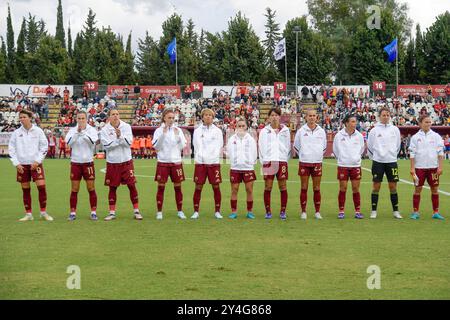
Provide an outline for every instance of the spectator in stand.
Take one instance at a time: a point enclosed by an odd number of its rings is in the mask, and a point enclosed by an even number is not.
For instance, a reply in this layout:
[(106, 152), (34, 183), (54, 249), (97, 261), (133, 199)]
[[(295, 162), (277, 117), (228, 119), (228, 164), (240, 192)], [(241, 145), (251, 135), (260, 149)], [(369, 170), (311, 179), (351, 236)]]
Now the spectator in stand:
[(450, 103), (450, 84), (449, 82), (446, 86), (445, 90), (446, 96), (446, 102), (449, 103)]
[(302, 100), (306, 100), (308, 96), (309, 92), (309, 90), (307, 86), (306, 87), (306, 83), (303, 88), (301, 90), (302, 96)]
[(56, 142), (57, 144), (56, 137), (52, 134), (54, 133), (50, 133), (47, 138), (48, 140), (48, 144), (49, 148), (48, 150), (48, 154), (47, 154), (49, 158), (54, 159), (55, 159), (56, 153)]
[(317, 101), (317, 95), (319, 91), (320, 90), (316, 87), (315, 83), (312, 88), (310, 90), (311, 96), (312, 94), (313, 102), (316, 103)]
[(129, 86), (125, 86), (125, 88), (123, 90), (123, 97), (122, 102), (127, 103), (128, 103), (128, 99), (130, 91), (128, 87)]
[(48, 104), (46, 100), (45, 102), (45, 100), (41, 98), (43, 106), (42, 104), (42, 118), (45, 118), (47, 122), (49, 119), (49, 106)]
[(86, 86), (84, 86), (82, 92), (82, 96), (84, 100), (85, 98), (86, 102), (89, 98), (89, 94), (88, 90)]
[(53, 99), (54, 93), (54, 89), (50, 86), (52, 85), (48, 85), (48, 86), (45, 90), (46, 95), (49, 101), (52, 97)]
[(141, 88), (137, 82), (134, 88), (134, 92), (135, 98), (136, 100), (140, 98), (141, 92)]
[(191, 97), (192, 91), (190, 86), (186, 86), (184, 92), (184, 98), (187, 99), (191, 99)]
[(67, 87), (66, 86), (63, 92), (63, 103), (66, 104), (64, 105), (69, 104), (70, 91), (69, 91)]
[(64, 137), (61, 135), (59, 139), (59, 159), (61, 159), (61, 155), (64, 154), (64, 159), (68, 158), (67, 157), (66, 152), (66, 143)]
[(450, 159), (450, 138), (448, 134), (446, 135), (445, 135), (443, 139), (444, 139), (445, 156), (445, 159)]

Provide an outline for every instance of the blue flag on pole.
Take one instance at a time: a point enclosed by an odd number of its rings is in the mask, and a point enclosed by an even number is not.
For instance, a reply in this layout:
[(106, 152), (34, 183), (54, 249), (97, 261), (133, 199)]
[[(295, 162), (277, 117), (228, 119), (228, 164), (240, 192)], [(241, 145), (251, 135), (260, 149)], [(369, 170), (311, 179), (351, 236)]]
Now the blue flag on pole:
[(398, 47), (397, 42), (397, 38), (396, 38), (389, 44), (385, 47), (384, 46), (384, 51), (386, 51), (388, 55), (388, 60), (390, 63), (394, 62), (397, 56)]
[(167, 48), (167, 52), (169, 55), (171, 64), (174, 64), (177, 58), (177, 49), (176, 38), (174, 38), (174, 40), (170, 43), (169, 44)]

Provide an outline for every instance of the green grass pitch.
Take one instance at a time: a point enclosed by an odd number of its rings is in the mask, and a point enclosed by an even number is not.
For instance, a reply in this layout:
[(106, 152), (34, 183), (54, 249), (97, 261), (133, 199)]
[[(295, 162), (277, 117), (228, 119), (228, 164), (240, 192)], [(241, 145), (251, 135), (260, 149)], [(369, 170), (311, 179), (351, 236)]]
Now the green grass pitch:
[[(156, 206), (155, 201), (156, 184), (153, 180), (155, 160), (135, 160), (141, 210), (145, 218), (143, 222), (134, 221), (127, 187), (120, 187), (118, 194), (118, 220), (109, 223), (89, 221), (88, 197), (83, 184), (79, 197), (78, 220), (72, 223), (67, 221), (70, 188), (68, 160), (46, 160), (44, 164), (48, 188), (48, 211), (56, 220), (51, 224), (38, 219), (37, 193), (33, 185), (34, 222), (20, 224), (17, 219), (23, 216), (22, 193), (15, 179), (15, 171), (9, 160), (3, 158), (0, 162), (0, 299), (450, 299), (450, 221), (432, 221), (431, 216), (430, 190), (423, 190), (420, 221), (409, 220), (413, 186), (404, 182), (399, 184), (400, 209), (405, 219), (401, 221), (393, 220), (386, 182), (381, 189), (378, 220), (370, 220), (370, 173), (364, 170), (362, 185), (362, 210), (367, 219), (359, 221), (353, 219), (353, 204), (349, 190), (346, 204), (347, 216), (343, 221), (337, 220), (337, 195), (336, 168), (334, 160), (325, 160), (322, 190), (322, 221), (313, 220), (312, 193), (310, 189), (307, 221), (299, 220), (299, 180), (296, 160), (290, 161), (288, 220), (283, 222), (278, 219), (279, 193), (275, 188), (272, 194), (273, 220), (264, 221), (263, 183), (258, 169), (258, 181), (255, 185), (255, 221), (245, 220), (245, 189), (241, 186), (239, 202), (240, 217), (234, 222), (226, 218), (220, 222), (213, 218), (213, 200), (211, 188), (207, 185), (203, 191), (200, 221), (177, 220), (172, 183), (166, 186), (164, 221), (155, 221)], [(101, 220), (107, 213), (107, 188), (103, 186), (105, 162), (98, 159), (96, 163), (99, 205), (98, 213)], [(450, 220), (450, 165), (447, 160), (441, 180), (441, 189), (448, 194), (441, 194), (441, 213)], [(187, 180), (183, 185), (184, 211), (188, 217), (192, 214), (193, 165), (184, 165)], [(69, 290), (66, 286), (69, 265), (78, 265), (81, 271), (81, 290)], [(367, 268), (373, 264), (381, 269), (381, 290), (369, 290), (367, 286)], [(222, 186), (224, 218), (229, 215), (229, 197), (228, 166), (224, 165), (221, 170), (225, 180)], [(401, 178), (409, 181), (409, 161), (399, 161)], [(370, 161), (364, 161), (363, 167), (370, 168)]]

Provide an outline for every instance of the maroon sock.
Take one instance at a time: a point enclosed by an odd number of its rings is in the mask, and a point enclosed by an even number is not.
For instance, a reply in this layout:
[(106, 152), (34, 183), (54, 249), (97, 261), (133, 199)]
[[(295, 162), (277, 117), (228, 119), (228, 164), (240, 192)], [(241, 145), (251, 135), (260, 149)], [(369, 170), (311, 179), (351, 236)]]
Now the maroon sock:
[(214, 194), (215, 208), (216, 212), (220, 212), (221, 206), (221, 193), (220, 188), (218, 185), (217, 187), (213, 187)]
[(237, 211), (237, 200), (230, 200), (231, 208), (232, 213), (236, 213)]
[(264, 193), (264, 201), (266, 212), (267, 213), (271, 213), (271, 191), (269, 190), (265, 190)]
[(96, 211), (97, 207), (97, 195), (95, 190), (91, 190), (93, 191), (89, 191), (89, 196), (91, 211), (94, 212)]
[(432, 197), (432, 205), (434, 213), (440, 212), (439, 211), (439, 194), (432, 194), (431, 199)]
[(117, 199), (117, 193), (116, 195), (117, 187), (110, 187), (109, 190), (109, 205), (110, 211), (115, 211), (115, 207)]
[(248, 212), (252, 212), (253, 210), (253, 201), (247, 201), (247, 210)]
[(346, 194), (346, 192), (340, 191), (339, 192), (338, 200), (339, 206), (339, 210), (340, 212), (344, 212), (345, 208)]
[(194, 211), (195, 212), (199, 212), (200, 203), (201, 199), (201, 194), (202, 190), (195, 189), (193, 197)]
[(283, 212), (287, 211), (286, 210), (288, 199), (288, 194), (287, 190), (282, 190), (281, 193), (281, 207), (280, 211)]
[(29, 188), (27, 189), (22, 189), (23, 193), (23, 201), (26, 213), (31, 213), (32, 211), (32, 204), (31, 193), (31, 189)]
[(358, 191), (357, 193), (353, 193), (353, 199), (355, 210), (355, 212), (360, 212), (361, 208), (361, 199), (360, 194)]
[(70, 208), (71, 212), (76, 212), (78, 196), (78, 192), (73, 192), (72, 190), (70, 197)]
[(162, 212), (163, 205), (164, 199), (165, 186), (158, 186), (158, 189), (156, 197), (157, 202), (157, 206), (158, 212)]
[(181, 186), (176, 186), (174, 187), (176, 202), (178, 211), (182, 211), (183, 201), (183, 195)]
[(45, 185), (43, 186), (39, 186), (38, 189), (38, 193), (40, 206), (41, 212), (45, 212), (46, 211), (47, 201), (47, 196), (46, 189)]
[(419, 194), (414, 194), (413, 197), (413, 208), (414, 212), (419, 212), (421, 197), (421, 195)]
[(316, 212), (320, 212), (321, 202), (321, 192), (320, 190), (316, 190), (315, 192), (314, 190), (314, 203)]
[(300, 196), (300, 200), (302, 212), (306, 212), (307, 202), (307, 189), (302, 189), (301, 192)]
[(139, 202), (138, 193), (135, 184), (131, 184), (127, 186), (129, 190), (130, 199), (134, 207), (135, 208), (136, 208)]

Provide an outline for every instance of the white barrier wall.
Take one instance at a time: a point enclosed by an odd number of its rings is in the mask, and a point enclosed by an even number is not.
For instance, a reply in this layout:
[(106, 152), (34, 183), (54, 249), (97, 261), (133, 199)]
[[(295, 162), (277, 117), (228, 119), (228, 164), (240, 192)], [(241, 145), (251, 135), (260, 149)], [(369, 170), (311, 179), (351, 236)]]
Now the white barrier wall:
[[(34, 97), (38, 98), (42, 97), (46, 97), (45, 91), (48, 85), (26, 85), (6, 84), (2, 84), (0, 87), (0, 97), (9, 97), (14, 96), (18, 93), (22, 95), (25, 95), (29, 97)], [(55, 95), (58, 93), (63, 98), (63, 91), (65, 90), (66, 86), (70, 93), (70, 96), (72, 96), (74, 91), (73, 86), (69, 85), (50, 85), (54, 90)]]

